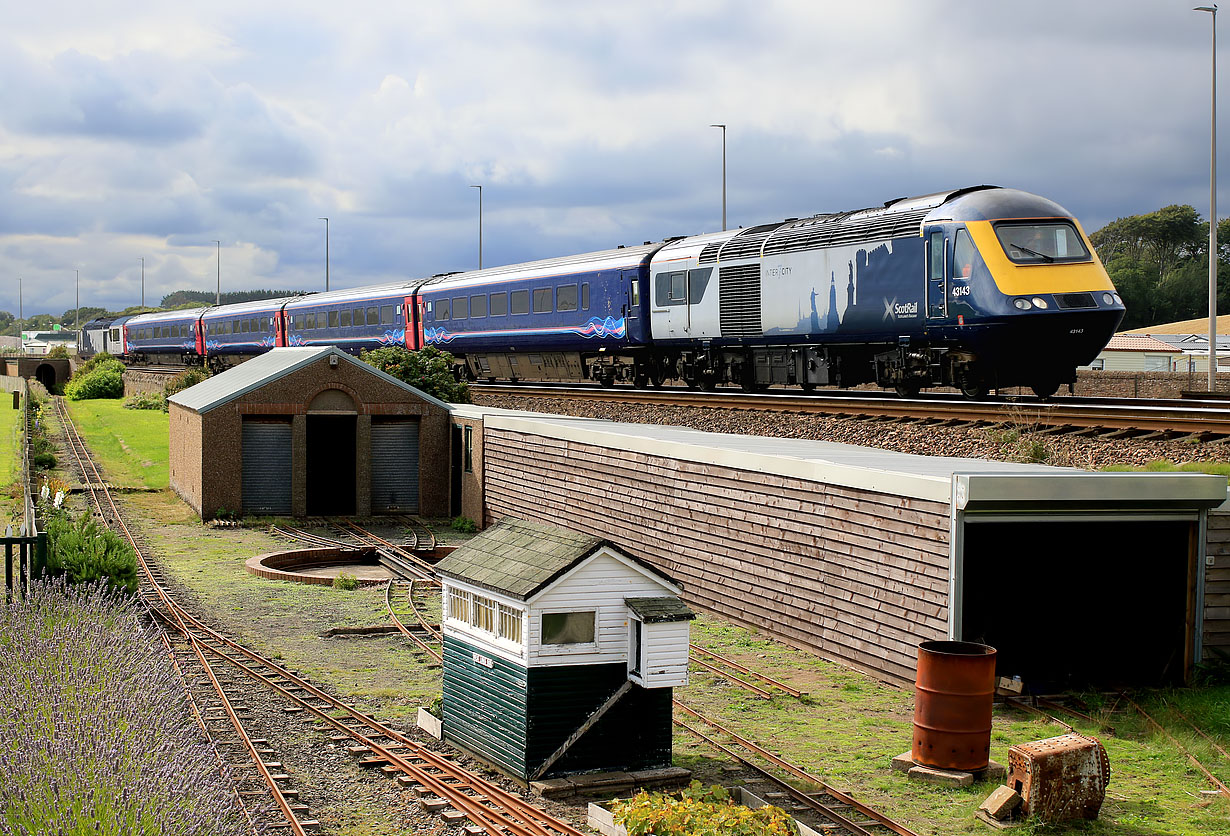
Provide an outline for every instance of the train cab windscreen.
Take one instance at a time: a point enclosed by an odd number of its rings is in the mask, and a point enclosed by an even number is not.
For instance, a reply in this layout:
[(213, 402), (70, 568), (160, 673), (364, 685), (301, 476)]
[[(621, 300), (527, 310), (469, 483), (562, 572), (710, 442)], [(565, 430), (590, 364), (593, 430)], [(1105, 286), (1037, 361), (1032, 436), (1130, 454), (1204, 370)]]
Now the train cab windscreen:
[(1091, 257), (1081, 237), (1073, 225), (1067, 222), (1035, 222), (1031, 223), (1002, 223), (995, 226), (996, 234), (1009, 259), (1020, 264), (1089, 261)]

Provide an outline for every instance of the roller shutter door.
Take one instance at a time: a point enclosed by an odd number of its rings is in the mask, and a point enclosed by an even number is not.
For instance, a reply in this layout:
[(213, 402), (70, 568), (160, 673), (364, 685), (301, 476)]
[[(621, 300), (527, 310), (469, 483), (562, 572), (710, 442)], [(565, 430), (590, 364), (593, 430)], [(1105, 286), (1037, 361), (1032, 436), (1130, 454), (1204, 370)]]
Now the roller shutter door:
[(394, 512), (416, 514), (419, 508), (419, 426), (417, 421), (373, 423), (371, 436), (372, 456), (371, 482), (372, 486), (371, 506), (373, 513)]
[(292, 430), (289, 421), (281, 423), (245, 421), (242, 427), (242, 509), (245, 513), (287, 515), (291, 513)]

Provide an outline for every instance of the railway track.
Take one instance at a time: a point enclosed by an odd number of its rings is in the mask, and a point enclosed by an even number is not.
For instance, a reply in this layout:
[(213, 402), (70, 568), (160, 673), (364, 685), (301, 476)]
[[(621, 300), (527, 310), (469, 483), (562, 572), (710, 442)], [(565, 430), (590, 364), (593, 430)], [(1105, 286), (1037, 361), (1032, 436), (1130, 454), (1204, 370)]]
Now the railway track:
[(1051, 433), (1172, 439), (1192, 436), (1204, 442), (1230, 436), (1230, 405), (1219, 399), (1150, 400), (1064, 397), (1045, 402), (1030, 398), (971, 401), (935, 394), (908, 399), (876, 392), (858, 392), (805, 394), (774, 390), (749, 393), (734, 389), (702, 392), (680, 388), (640, 389), (572, 386), (472, 384), (476, 392), (532, 398), (547, 398), (762, 411), (818, 414), (877, 420), (939, 421), (985, 425), (1008, 423), (1030, 425)]
[[(435, 796), (491, 836), (583, 836), (581, 831), (419, 744), (411, 738), (333, 696), (273, 660), (263, 657), (203, 623), (175, 600), (159, 568), (148, 559), (103, 481), (61, 400), (55, 400), (70, 451), (82, 473), (92, 504), (108, 525), (126, 538), (136, 551), (143, 580), (141, 594), (155, 619), (167, 628), (167, 644), (183, 643), (208, 679), (230, 725), (263, 783), (263, 789), (252, 789), (253, 781), (242, 780), (235, 791), (241, 800), (268, 796), (281, 813), (281, 820), (272, 827), (304, 835), (318, 823), (301, 818), (304, 808), (294, 800), (298, 792), (283, 785), (288, 776), (275, 771), (281, 764), (266, 761), (265, 741), (248, 736), (240, 716), (244, 708), (228, 693), (226, 671), (235, 672), (290, 701), (295, 712), (305, 712), (334, 731), (333, 740), (350, 742), (352, 753), (366, 754), (363, 765), (376, 766), (405, 786), (417, 787), (422, 795)], [(235, 756), (227, 752), (226, 763), (232, 763)], [(209, 729), (204, 712), (197, 714)]]

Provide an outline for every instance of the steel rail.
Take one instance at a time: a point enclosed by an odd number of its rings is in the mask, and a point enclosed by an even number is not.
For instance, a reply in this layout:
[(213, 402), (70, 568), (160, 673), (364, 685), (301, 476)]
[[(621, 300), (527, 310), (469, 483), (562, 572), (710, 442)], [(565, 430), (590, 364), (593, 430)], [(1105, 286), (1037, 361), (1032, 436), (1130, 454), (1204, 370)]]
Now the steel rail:
[(71, 453), (76, 460), (100, 514), (105, 516), (106, 510), (98, 498), (100, 490), (110, 504), (114, 520), (107, 524), (117, 523), (124, 536), (132, 547), (137, 560), (147, 579), (189, 643), (211, 683), (223, 708), (239, 739), (244, 745), (291, 831), (297, 836), (306, 836), (306, 831), (287, 801), (276, 781), (245, 731), (234, 707), (201, 649), (200, 642), (188, 632), (167, 592), (156, 580), (137, 542), (125, 522), (109, 490), (104, 487), (97, 490), (88, 484), (89, 474), (92, 470), (98, 484), (102, 484), (101, 476), (61, 399), (57, 398), (56, 403)]
[(404, 518), (409, 521), (412, 532), (415, 537), (415, 549), (420, 550), (419, 541), (423, 537), (420, 537), (417, 529), (421, 529), (426, 534), (427, 545), (422, 547), (421, 550), (428, 551), (434, 550), (438, 544), (434, 531), (417, 517), (409, 516)]
[(424, 651), (436, 659), (438, 663), (442, 664), (442, 655), (426, 642), (407, 628), (394, 612), (391, 601), (391, 589), (394, 581), (390, 579), (385, 588), (385, 601), (388, 612), (392, 620), (400, 632), (412, 640)]
[(1190, 728), (1203, 738), (1225, 759), (1230, 760), (1230, 755), (1216, 740), (1194, 724), (1189, 718), (1176, 708), (1171, 707), (1171, 710), (1187, 723)]
[(1194, 405), (1189, 402), (1165, 402), (1161, 405), (1122, 403), (1062, 403), (1067, 399), (1045, 402), (965, 401), (941, 399), (904, 399), (888, 397), (804, 395), (772, 392), (750, 393), (732, 391), (700, 392), (681, 389), (656, 391), (584, 388), (570, 390), (529, 386), (487, 386), (481, 391), (501, 395), (645, 404), (687, 406), (740, 410), (794, 412), (874, 418), (945, 419), (996, 424), (1008, 422), (1048, 427), (1085, 427), (1118, 430), (1166, 431), (1189, 434), (1230, 435), (1230, 410), (1223, 404)]
[(414, 599), (414, 595), (416, 584), (421, 583), (438, 590), (442, 585), (437, 581), (428, 581), (416, 579), (411, 581), (408, 589), (407, 600), (422, 628), (437, 641), (443, 641), (442, 631), (438, 625), (433, 625), (419, 608)]
[(1230, 797), (1230, 788), (1205, 767), (1200, 761), (1163, 727), (1146, 712), (1143, 708), (1124, 693), (1122, 697), (1157, 731), (1167, 738), (1204, 776), (1208, 782), (1225, 796)]
[(673, 705), (711, 727), (726, 735), (743, 747), (776, 765), (795, 777), (820, 787), (825, 793), (896, 833), (902, 836), (918, 836), (914, 832), (860, 802), (850, 795), (834, 788), (822, 779), (811, 774), (694, 710), (677, 699), (672, 699)]
[[(173, 601), (166, 590), (156, 579), (110, 495), (106, 492), (118, 523), (136, 552), (142, 568), (173, 620), (189, 640), (214, 684), (236, 727), (237, 733), (247, 742), (256, 764), (264, 774), (268, 772), (242, 728), (219, 682), (204, 658), (204, 650), (218, 655), (284, 695), (327, 723), (359, 740), (400, 769), (417, 778), (477, 824), (493, 834), (506, 833), (510, 836), (585, 836), (581, 831), (460, 767), (349, 705), (338, 700), (290, 671), (234, 642), (201, 622)], [(441, 778), (431, 774), (360, 733), (311, 703), (192, 633), (187, 624), (212, 640), (266, 667), (325, 705), (328, 710), (340, 711), (384, 737), (412, 751), (414, 757), (427, 763), (445, 775)], [(461, 793), (447, 779), (464, 782), (479, 796), (494, 802), (499, 809), (494, 810)], [(297, 836), (303, 834), (302, 827), (274, 783), (275, 797), (289, 816), (288, 823)], [(522, 821), (508, 820), (502, 812), (520, 816)], [(85, 451), (84, 441), (78, 435), (77, 442)]]
[(343, 524), (350, 531), (362, 542), (367, 541), (364, 545), (371, 545), (391, 551), (395, 558), (409, 563), (412, 570), (419, 574), (422, 579), (435, 580), (434, 567), (411, 552), (359, 526), (351, 521), (347, 520)]
[(1063, 720), (1041, 709), (1027, 700), (1013, 697), (1005, 697), (1005, 703), (1009, 705), (1039, 716), (1062, 727), (1069, 733), (1079, 733), (1074, 727)]
[(780, 681), (758, 672), (728, 658), (713, 652), (692, 642), (689, 647), (694, 651), (698, 652), (705, 656), (716, 660), (742, 673), (752, 676), (777, 688), (796, 698), (802, 698), (804, 693)]
[(766, 700), (771, 700), (773, 695), (767, 691), (751, 683), (712, 664), (696, 657), (689, 658), (690, 663), (719, 675), (735, 683), (759, 697)]

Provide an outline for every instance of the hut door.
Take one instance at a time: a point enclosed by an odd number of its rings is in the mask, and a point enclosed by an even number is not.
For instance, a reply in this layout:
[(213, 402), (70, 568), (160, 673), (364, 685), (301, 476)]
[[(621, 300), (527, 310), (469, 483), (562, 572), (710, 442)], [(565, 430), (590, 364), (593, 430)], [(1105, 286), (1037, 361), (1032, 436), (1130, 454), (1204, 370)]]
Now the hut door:
[(291, 511), (291, 480), (292, 438), (291, 423), (285, 420), (273, 422), (247, 420), (242, 424), (242, 473), (241, 504), (243, 513), (267, 515), (289, 515)]
[(643, 623), (638, 619), (631, 619), (631, 633), (629, 661), (629, 674), (633, 676), (640, 676), (642, 668), (643, 646)]

